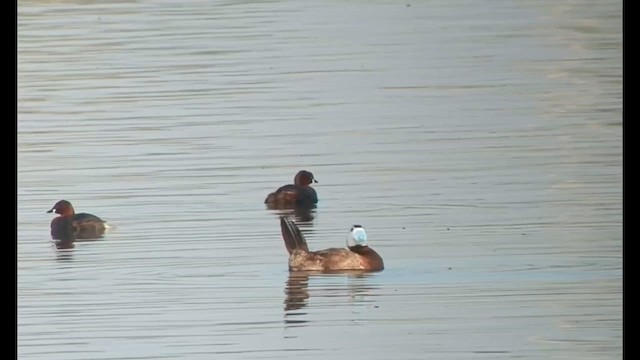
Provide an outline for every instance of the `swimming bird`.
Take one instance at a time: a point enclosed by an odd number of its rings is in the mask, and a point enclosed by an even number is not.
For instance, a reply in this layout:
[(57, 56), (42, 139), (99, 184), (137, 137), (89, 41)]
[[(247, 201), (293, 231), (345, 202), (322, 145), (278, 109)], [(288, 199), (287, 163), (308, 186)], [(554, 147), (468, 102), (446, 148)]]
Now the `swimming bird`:
[(282, 186), (267, 196), (264, 202), (271, 208), (296, 207), (314, 207), (318, 201), (317, 193), (313, 187), (309, 186), (313, 182), (317, 183), (317, 181), (312, 173), (305, 170), (301, 170), (295, 175), (293, 184), (289, 184)]
[(289, 271), (330, 271), (353, 270), (380, 271), (384, 269), (383, 259), (378, 253), (368, 246), (367, 235), (364, 228), (359, 225), (353, 225), (347, 235), (347, 248), (330, 248), (322, 250), (310, 251), (306, 241), (302, 233), (296, 224), (291, 220), (281, 216), (281, 231), (286, 248), (289, 253)]
[(94, 215), (86, 213), (80, 213), (76, 214), (74, 209), (70, 202), (65, 200), (60, 200), (46, 213), (50, 213), (54, 212), (60, 215), (51, 221), (51, 234), (54, 239), (60, 239), (64, 240), (75, 239), (87, 239), (96, 238), (102, 236), (109, 227), (105, 221)]

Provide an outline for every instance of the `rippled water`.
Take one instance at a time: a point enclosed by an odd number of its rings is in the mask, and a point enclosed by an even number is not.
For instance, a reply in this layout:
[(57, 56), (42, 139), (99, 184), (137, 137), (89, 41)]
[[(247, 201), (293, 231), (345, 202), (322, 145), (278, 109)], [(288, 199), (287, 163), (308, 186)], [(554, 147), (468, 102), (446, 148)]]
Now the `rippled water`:
[[(530, 3), (498, 1), (347, 2), (235, 1), (20, 0), (18, 4), (18, 357), (24, 359), (204, 359), (218, 358), (483, 359), (621, 359), (622, 353), (622, 4), (618, 1), (539, 1)], [(343, 245), (349, 226), (360, 223), (367, 229), (371, 245), (384, 257), (386, 270), (377, 274), (290, 275), (277, 212), (264, 209), (264, 197), (304, 167), (318, 178), (319, 208), (301, 226), (312, 249)], [(57, 249), (50, 239), (48, 210), (59, 199), (71, 200), (77, 211), (95, 213), (116, 227), (103, 238)]]

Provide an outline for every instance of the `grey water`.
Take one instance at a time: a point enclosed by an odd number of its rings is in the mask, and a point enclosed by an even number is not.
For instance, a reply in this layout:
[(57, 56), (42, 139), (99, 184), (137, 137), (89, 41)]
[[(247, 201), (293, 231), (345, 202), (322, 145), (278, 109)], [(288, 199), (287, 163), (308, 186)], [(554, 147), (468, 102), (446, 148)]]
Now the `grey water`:
[[(324, 359), (622, 359), (622, 1), (375, 1), (19, 0), (18, 5), (18, 303), (18, 358), (25, 359)], [(319, 205), (300, 225), (312, 249), (343, 246), (351, 224), (365, 226), (371, 246), (384, 257), (386, 270), (372, 274), (290, 275), (277, 212), (263, 205), (266, 194), (289, 182), (300, 168), (314, 172)], [(50, 208), (60, 199), (70, 200), (78, 212), (97, 214), (114, 226), (103, 238), (56, 247), (49, 234)]]

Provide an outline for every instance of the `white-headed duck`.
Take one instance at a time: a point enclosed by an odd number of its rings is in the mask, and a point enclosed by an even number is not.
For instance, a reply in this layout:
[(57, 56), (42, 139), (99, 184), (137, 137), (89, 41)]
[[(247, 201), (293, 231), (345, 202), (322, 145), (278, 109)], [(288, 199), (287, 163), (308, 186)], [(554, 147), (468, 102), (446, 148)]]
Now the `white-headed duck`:
[(350, 230), (347, 236), (347, 248), (332, 248), (315, 251), (310, 251), (302, 233), (295, 223), (290, 219), (283, 217), (281, 219), (281, 230), (285, 245), (289, 253), (289, 271), (334, 271), (349, 270), (380, 271), (384, 269), (384, 265), (383, 260), (379, 254), (368, 246), (367, 235), (363, 227), (359, 225), (353, 225)]

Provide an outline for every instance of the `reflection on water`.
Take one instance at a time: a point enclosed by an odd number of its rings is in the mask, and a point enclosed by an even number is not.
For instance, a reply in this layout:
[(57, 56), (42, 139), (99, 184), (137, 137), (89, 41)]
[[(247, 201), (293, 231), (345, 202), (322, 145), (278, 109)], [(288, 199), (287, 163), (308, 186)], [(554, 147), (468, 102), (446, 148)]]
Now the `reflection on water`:
[[(295, 222), (300, 224), (301, 226), (310, 225), (313, 221), (316, 215), (316, 206), (311, 208), (307, 207), (279, 208), (267, 206), (267, 210), (268, 209), (279, 218), (284, 217), (292, 218)], [(279, 219), (278, 222), (279, 225)]]
[(73, 238), (61, 239), (55, 239), (55, 237), (52, 241), (56, 248), (57, 249), (61, 250), (72, 249), (75, 247), (75, 240), (77, 240)]
[(82, 237), (52, 237), (51, 241), (57, 249), (72, 249), (76, 246), (74, 245), (79, 242), (88, 243), (106, 240), (102, 236), (97, 238), (93, 237), (84, 238)]
[(57, 250), (56, 253), (56, 261), (61, 262), (69, 262), (73, 260), (73, 253), (72, 249), (76, 246), (73, 242), (55, 242), (55, 246)]
[[(299, 311), (307, 306), (313, 298), (331, 298), (333, 302), (341, 302), (344, 300), (349, 303), (356, 304), (360, 302), (366, 302), (368, 296), (373, 296), (377, 287), (368, 283), (367, 279), (375, 275), (374, 273), (359, 271), (342, 271), (331, 274), (327, 273), (305, 271), (301, 272), (291, 271), (285, 285), (285, 292), (284, 308), (285, 324), (290, 325), (296, 325), (303, 324), (307, 322), (304, 317), (307, 313)], [(328, 278), (347, 278), (347, 285), (333, 285), (330, 287), (314, 287), (310, 292), (309, 287), (310, 281), (318, 280)]]
[(307, 300), (309, 297), (308, 288), (309, 278), (309, 274), (305, 272), (290, 272), (285, 287), (285, 302), (284, 300), (285, 308), (285, 322), (291, 322), (286, 318), (291, 315), (295, 316), (300, 314), (298, 313), (288, 313), (292, 310), (299, 310), (307, 305)]
[(56, 250), (55, 253), (55, 257), (58, 262), (68, 262), (72, 260), (74, 255), (74, 250), (79, 243), (91, 243), (101, 241), (106, 241), (105, 237), (93, 238), (71, 237), (57, 238), (53, 237), (49, 241)]

